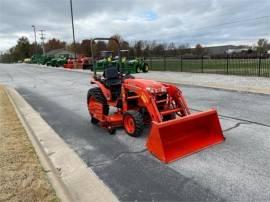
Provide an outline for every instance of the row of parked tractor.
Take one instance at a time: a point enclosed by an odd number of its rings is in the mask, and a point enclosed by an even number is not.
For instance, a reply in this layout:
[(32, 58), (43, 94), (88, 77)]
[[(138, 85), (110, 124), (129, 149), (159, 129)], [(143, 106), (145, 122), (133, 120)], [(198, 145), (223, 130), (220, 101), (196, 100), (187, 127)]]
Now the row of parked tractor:
[(44, 65), (55, 67), (63, 67), (73, 69), (73, 68), (82, 69), (90, 69), (91, 65), (90, 60), (91, 62), (91, 58), (82, 55), (76, 58), (72, 58), (68, 55), (70, 54), (61, 54), (57, 56), (39, 55), (33, 55), (31, 58), (31, 63), (35, 64), (39, 64)]
[(130, 58), (128, 50), (120, 50), (121, 60), (119, 60), (119, 56), (114, 56), (112, 51), (101, 51), (99, 55), (95, 57), (95, 60), (92, 59), (92, 57), (88, 57), (83, 55), (81, 55), (76, 58), (72, 58), (67, 54), (62, 54), (57, 56), (39, 55), (33, 55), (29, 62), (35, 64), (40, 64), (55, 67), (62, 67), (72, 69), (89, 69), (93, 71), (93, 66), (96, 71), (104, 71), (105, 68), (109, 66), (116, 66), (121, 67), (122, 71), (131, 73), (148, 72), (149, 66), (143, 58)]

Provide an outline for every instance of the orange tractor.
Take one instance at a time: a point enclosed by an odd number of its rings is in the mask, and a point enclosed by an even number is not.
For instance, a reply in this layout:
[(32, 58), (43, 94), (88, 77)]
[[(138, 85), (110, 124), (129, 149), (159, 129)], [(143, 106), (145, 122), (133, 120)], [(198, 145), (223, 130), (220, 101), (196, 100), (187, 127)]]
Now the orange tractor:
[[(203, 149), (222, 142), (225, 140), (216, 110), (212, 109), (204, 112), (191, 113), (180, 89), (173, 85), (155, 81), (135, 78), (127, 73), (125, 75), (121, 73), (121, 66), (108, 66), (104, 71), (103, 75), (98, 75), (94, 69), (94, 75), (91, 84), (95, 84), (97, 87), (92, 88), (88, 91), (87, 102), (92, 124), (97, 124), (107, 129), (111, 134), (115, 133), (116, 128), (123, 127), (128, 135), (133, 137), (137, 137), (141, 135), (146, 125), (150, 125), (150, 132), (146, 144), (147, 149), (155, 156), (162, 161), (167, 163), (199, 151)], [(119, 43), (116, 39), (110, 38), (97, 38), (92, 40), (91, 46), (95, 40), (114, 40), (119, 47)], [(120, 53), (118, 59), (122, 59)], [(93, 67), (95, 69), (95, 60)]]
[(82, 55), (80, 56), (76, 59), (71, 59), (73, 58), (68, 59), (66, 64), (64, 64), (64, 68), (73, 69), (90, 69), (91, 64), (90, 63), (90, 58), (88, 57), (86, 57)]

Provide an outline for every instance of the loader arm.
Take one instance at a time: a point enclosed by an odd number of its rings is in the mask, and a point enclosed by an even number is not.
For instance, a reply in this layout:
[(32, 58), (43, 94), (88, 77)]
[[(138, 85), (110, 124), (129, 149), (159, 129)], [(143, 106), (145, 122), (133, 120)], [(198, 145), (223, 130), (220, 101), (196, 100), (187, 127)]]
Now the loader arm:
[[(176, 87), (172, 85), (167, 84), (163, 84), (166, 89), (166, 98), (161, 100), (157, 97), (161, 94), (159, 93), (152, 93), (148, 91), (144, 88), (141, 88), (133, 85), (125, 84), (123, 90), (122, 88), (123, 95), (122, 93), (123, 107), (123, 111), (127, 111), (129, 108), (127, 104), (126, 100), (139, 98), (140, 103), (138, 104), (142, 107), (146, 108), (149, 114), (152, 121), (159, 123), (163, 122), (163, 116), (165, 116), (171, 114), (176, 114), (181, 117), (186, 116), (190, 114), (187, 104), (182, 94), (181, 90)], [(127, 97), (127, 93), (128, 91), (132, 91), (132, 92), (136, 93), (137, 97), (131, 96), (132, 97)], [(167, 109), (160, 110), (158, 106), (163, 103), (167, 106)]]
[[(127, 84), (124, 84), (123, 87), (122, 92), (123, 111), (127, 111), (129, 108), (129, 107), (126, 101), (129, 100), (134, 99), (138, 99), (139, 101), (139, 106), (146, 108), (149, 114), (152, 121), (161, 122), (162, 120), (162, 116), (158, 113), (158, 110), (154, 100), (153, 96), (143, 89), (142, 88)], [(128, 91), (134, 92), (136, 95), (137, 96), (127, 96), (128, 92), (127, 94)]]

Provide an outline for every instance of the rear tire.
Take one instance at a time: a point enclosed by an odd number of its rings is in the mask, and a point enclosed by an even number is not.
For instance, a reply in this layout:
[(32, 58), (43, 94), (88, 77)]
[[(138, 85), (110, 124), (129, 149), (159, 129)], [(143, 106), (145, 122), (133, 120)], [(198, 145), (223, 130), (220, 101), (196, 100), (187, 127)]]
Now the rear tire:
[(123, 115), (123, 125), (125, 130), (127, 134), (133, 137), (138, 137), (142, 135), (144, 126), (143, 117), (140, 112), (133, 110), (127, 110)]
[[(108, 115), (109, 113), (109, 107), (107, 103), (107, 101), (100, 88), (98, 87), (94, 87), (96, 88), (89, 89), (87, 96), (87, 105), (89, 106), (90, 99), (92, 96), (95, 100), (103, 105), (103, 113), (104, 115)], [(89, 113), (91, 117), (91, 123), (95, 125), (99, 123), (99, 120), (93, 117), (93, 115), (89, 110)]]
[(145, 73), (149, 71), (149, 66), (146, 62), (143, 67), (143, 72)]
[(136, 73), (140, 73), (141, 71), (141, 69), (139, 65), (137, 65), (136, 68)]

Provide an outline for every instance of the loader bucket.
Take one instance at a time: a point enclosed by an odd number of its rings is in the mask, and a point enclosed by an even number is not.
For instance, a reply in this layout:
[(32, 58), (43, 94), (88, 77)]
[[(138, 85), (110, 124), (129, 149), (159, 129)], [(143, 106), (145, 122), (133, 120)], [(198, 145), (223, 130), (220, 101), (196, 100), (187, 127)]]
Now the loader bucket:
[(181, 118), (168, 121), (160, 123), (152, 122), (152, 126), (150, 132), (146, 145), (148, 150), (159, 159), (164, 162), (168, 163), (191, 154), (199, 151), (203, 149), (222, 142), (225, 140), (222, 131), (217, 113), (217, 110), (212, 109), (204, 112), (195, 113)]

